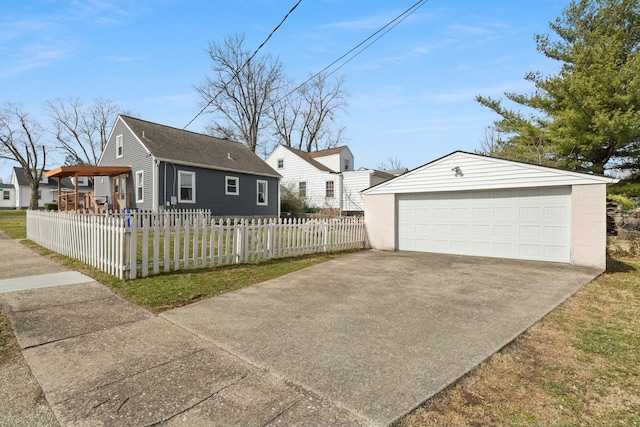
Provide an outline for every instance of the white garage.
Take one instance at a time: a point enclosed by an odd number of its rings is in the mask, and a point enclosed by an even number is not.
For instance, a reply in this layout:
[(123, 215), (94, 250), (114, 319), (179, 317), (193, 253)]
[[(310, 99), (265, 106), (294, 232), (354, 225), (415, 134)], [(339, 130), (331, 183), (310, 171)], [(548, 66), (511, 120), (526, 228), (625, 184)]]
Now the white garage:
[(559, 262), (606, 268), (606, 185), (617, 181), (610, 178), (521, 163), (462, 152), (455, 152), (449, 155), (364, 191), (365, 201), (365, 217), (370, 246), (377, 249), (416, 251)]

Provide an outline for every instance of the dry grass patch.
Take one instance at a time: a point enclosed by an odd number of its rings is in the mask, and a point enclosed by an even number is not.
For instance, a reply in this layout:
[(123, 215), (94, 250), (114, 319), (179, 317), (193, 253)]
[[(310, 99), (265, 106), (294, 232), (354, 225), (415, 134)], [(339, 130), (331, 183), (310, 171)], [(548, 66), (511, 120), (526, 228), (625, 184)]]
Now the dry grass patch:
[(607, 272), (580, 290), (576, 294), (514, 341), (457, 382), (396, 423), (400, 426), (419, 425), (457, 425), (461, 426), (490, 425), (640, 425), (640, 303), (640, 272), (635, 269), (640, 266), (632, 260), (624, 263), (614, 261)]

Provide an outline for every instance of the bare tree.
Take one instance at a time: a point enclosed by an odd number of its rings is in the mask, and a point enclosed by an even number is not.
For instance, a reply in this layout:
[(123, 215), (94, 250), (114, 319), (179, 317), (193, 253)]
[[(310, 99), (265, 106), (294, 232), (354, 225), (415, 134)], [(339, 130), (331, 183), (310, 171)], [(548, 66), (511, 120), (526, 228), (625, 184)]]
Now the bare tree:
[(47, 113), (53, 120), (52, 127), (57, 143), (57, 148), (66, 156), (65, 165), (97, 165), (100, 156), (108, 138), (108, 132), (115, 120), (119, 109), (118, 105), (109, 99), (98, 98), (90, 105), (86, 106), (77, 98), (72, 98), (65, 100), (58, 98), (45, 103)]
[(342, 140), (344, 128), (337, 124), (336, 117), (340, 111), (344, 111), (347, 105), (346, 98), (347, 94), (343, 87), (346, 79), (343, 75), (330, 83), (327, 76), (321, 74), (315, 76), (307, 82), (280, 99), (272, 105), (270, 113), (274, 128), (274, 133), (280, 142), (290, 147), (309, 152), (338, 146)]
[(0, 158), (18, 162), (23, 169), (31, 190), (29, 210), (38, 210), (38, 195), (39, 183), (43, 175), (46, 162), (46, 147), (38, 143), (44, 130), (40, 123), (31, 120), (20, 105), (8, 103), (0, 109)]
[(216, 136), (231, 138), (245, 143), (254, 153), (261, 142), (259, 136), (269, 124), (268, 109), (284, 84), (283, 68), (281, 62), (268, 55), (251, 57), (251, 53), (243, 49), (244, 34), (231, 36), (220, 43), (210, 42), (207, 53), (212, 62), (211, 69), (212, 75), (206, 77), (205, 82), (195, 88), (202, 98), (202, 105), (221, 115), (220, 119), (215, 119), (206, 130)]
[(404, 167), (401, 162), (397, 157), (392, 157), (390, 156), (387, 160), (379, 163), (377, 167), (377, 169), (382, 170), (390, 170), (401, 169)]

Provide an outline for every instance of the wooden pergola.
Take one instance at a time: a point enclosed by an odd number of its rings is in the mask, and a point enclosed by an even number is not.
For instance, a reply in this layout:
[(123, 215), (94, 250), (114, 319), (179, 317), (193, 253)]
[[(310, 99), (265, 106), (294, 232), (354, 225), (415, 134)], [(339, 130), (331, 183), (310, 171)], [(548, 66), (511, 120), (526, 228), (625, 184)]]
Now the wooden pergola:
[[(57, 178), (58, 184), (58, 209), (63, 212), (71, 212), (76, 213), (86, 211), (90, 211), (99, 212), (99, 207), (94, 195), (90, 192), (79, 192), (78, 177), (93, 177), (100, 176), (113, 177), (131, 173), (131, 168), (127, 166), (62, 166), (47, 172), (43, 175), (48, 178)], [(74, 192), (63, 192), (61, 182), (63, 178), (74, 178)]]

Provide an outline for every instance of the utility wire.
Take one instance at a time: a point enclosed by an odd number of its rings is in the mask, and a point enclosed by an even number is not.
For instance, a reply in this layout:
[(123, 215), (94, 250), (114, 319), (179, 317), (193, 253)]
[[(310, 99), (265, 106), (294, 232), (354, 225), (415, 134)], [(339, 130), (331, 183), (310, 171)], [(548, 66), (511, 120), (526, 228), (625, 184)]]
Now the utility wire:
[(271, 32), (267, 37), (252, 54), (234, 74), (230, 80), (226, 82), (220, 90), (216, 94), (183, 128), (183, 130), (193, 123), (215, 100), (228, 86), (238, 75), (245, 67), (256, 55), (261, 49), (269, 40), (273, 35), (282, 25), (291, 14), (298, 6), (303, 0), (299, 0), (287, 13), (280, 22)]
[[(275, 102), (279, 102), (286, 98), (317, 77), (329, 69), (362, 46), (365, 45), (362, 49), (348, 59), (334, 70), (327, 74), (328, 77), (333, 74), (352, 60), (398, 25), (422, 6), (430, 0), (420, 0), (390, 21), (347, 52), (302, 83), (293, 89)], [(364, 44), (373, 39), (369, 44)]]

